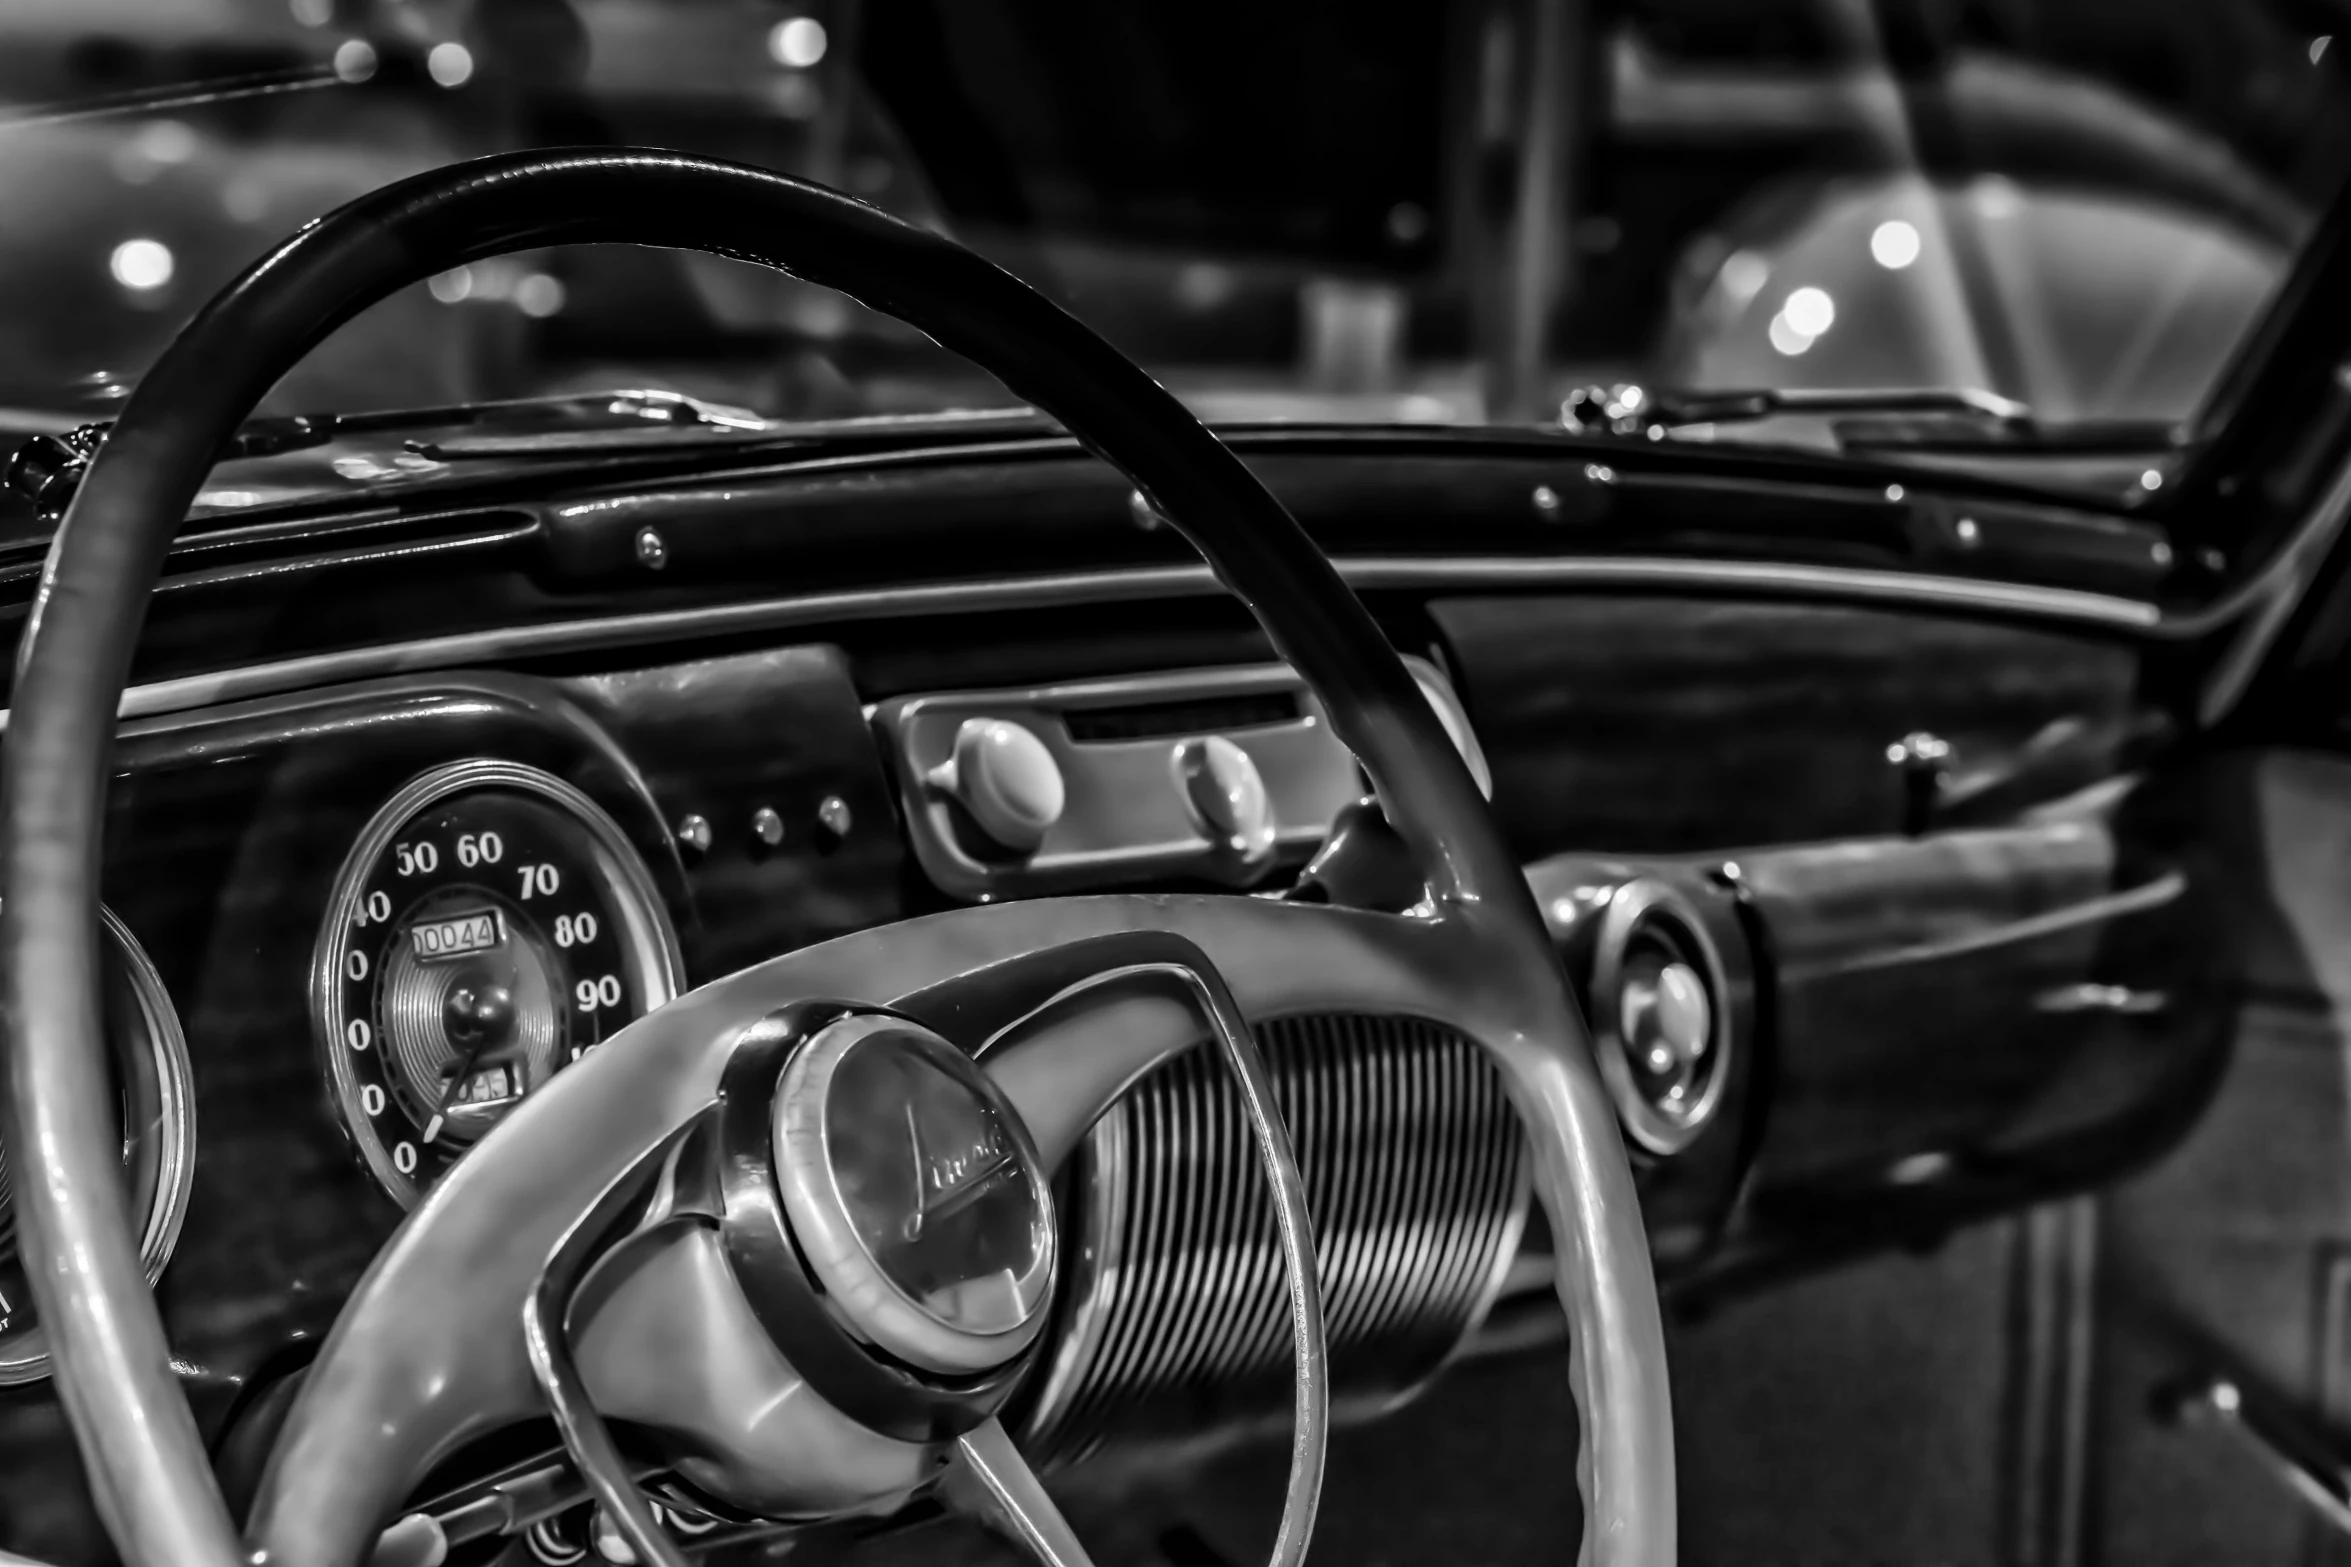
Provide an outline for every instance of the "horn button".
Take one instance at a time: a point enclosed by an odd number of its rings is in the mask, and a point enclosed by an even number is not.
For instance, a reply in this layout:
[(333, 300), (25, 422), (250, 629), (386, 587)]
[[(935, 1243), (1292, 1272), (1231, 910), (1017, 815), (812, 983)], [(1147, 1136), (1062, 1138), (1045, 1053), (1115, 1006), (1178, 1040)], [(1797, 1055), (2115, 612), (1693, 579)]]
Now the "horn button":
[(789, 1228), (831, 1311), (855, 1334), (908, 1365), (945, 1375), (969, 1375), (1001, 1366), (1028, 1346), (1042, 1326), (1053, 1275), (1055, 1234), (1049, 1193), (1026, 1129), (971, 1058), (926, 1029), (894, 1016), (863, 1014), (843, 1018), (816, 1031), (786, 1065), (773, 1099), (772, 1131), (775, 1172)]

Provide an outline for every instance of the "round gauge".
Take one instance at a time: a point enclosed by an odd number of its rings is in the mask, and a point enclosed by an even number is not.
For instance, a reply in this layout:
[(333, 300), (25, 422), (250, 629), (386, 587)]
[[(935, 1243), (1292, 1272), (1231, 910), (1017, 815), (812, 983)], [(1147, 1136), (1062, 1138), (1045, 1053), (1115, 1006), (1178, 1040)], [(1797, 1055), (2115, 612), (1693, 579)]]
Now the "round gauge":
[[(179, 1022), (156, 970), (127, 928), (109, 911), (101, 911), (106, 940), (105, 1026), (110, 1072), (121, 1105), (126, 1189), (133, 1217), (141, 1222), (141, 1253), (150, 1286), (159, 1278), (179, 1234), (192, 1180), (193, 1116), (189, 1060)], [(18, 1384), (46, 1375), (49, 1354), (28, 1283), (13, 1218), (13, 1174), (6, 1149), (0, 1149), (0, 1385)]]
[(677, 993), (681, 965), (675, 939), (642, 861), (610, 818), (579, 790), (537, 769), (487, 760), (459, 763), (419, 776), (389, 801), (361, 835), (338, 880), (314, 958), (314, 995), (319, 1042), (342, 1116), (369, 1168), (405, 1206), (525, 1097), (593, 1047)]

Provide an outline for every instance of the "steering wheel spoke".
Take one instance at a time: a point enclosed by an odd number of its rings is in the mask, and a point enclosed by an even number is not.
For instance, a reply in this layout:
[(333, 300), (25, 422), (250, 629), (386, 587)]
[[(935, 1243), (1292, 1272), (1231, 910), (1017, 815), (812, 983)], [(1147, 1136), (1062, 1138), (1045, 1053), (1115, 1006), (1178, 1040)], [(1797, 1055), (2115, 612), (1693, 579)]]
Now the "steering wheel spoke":
[(1000, 1422), (992, 1419), (957, 1439), (954, 1462), (941, 1493), (950, 1506), (975, 1518), (1027, 1550), (1045, 1567), (1093, 1567), (1092, 1559)]

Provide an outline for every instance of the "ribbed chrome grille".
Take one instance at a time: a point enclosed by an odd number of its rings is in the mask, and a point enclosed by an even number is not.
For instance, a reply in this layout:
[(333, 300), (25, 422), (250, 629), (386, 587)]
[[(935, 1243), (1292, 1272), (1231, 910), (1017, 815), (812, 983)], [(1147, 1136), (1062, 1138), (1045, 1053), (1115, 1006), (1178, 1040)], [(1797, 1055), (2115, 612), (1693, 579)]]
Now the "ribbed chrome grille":
[[(1291, 1348), (1272, 1208), (1235, 1092), (1217, 1055), (1200, 1049), (1142, 1082), (1091, 1134), (1064, 1197), (1072, 1233), (1055, 1349), (1039, 1395), (1025, 1420), (1031, 1452), (1065, 1462), (1118, 1437), (1185, 1433), (1206, 1420), (1288, 1408)], [(1334, 1387), (1344, 1409), (1390, 1404), (1424, 1383), (1484, 1312), (1522, 1224), (1528, 1194), (1522, 1138), (1501, 1081), (1476, 1044), (1438, 1025), (1405, 1018), (1317, 1015), (1268, 1023), (1258, 1030), (1304, 1173), (1321, 1258)]]

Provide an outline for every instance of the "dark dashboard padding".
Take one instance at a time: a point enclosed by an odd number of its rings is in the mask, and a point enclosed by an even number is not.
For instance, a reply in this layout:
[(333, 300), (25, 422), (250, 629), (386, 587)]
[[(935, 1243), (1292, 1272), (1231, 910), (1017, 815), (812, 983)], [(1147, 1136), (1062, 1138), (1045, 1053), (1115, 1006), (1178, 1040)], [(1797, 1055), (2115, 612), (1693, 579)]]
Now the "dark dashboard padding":
[(1780, 1212), (1985, 1210), (2105, 1180), (2170, 1143), (2204, 1103), (2225, 1054), (2226, 958), (2213, 936), (2216, 866), (2140, 842), (2147, 803), (2113, 791), (2008, 827), (1908, 838), (1849, 840), (1740, 854), (1741, 877), (1772, 949), (1778, 1049), (1771, 1135), (1757, 1162), (1755, 1198)]
[(2094, 734), (2120, 733), (2136, 692), (2138, 653), (2126, 644), (1985, 619), (1818, 603), (1612, 593), (1433, 600), (1428, 610), (1449, 644), (1455, 680), (1495, 771), (1495, 811), (1526, 860), (1562, 852), (1669, 853), (1902, 832), (1906, 797), (1887, 748), (1922, 730), (1950, 743), (1954, 769), (1973, 772), (2015, 755), (2055, 724), (2081, 724)]

